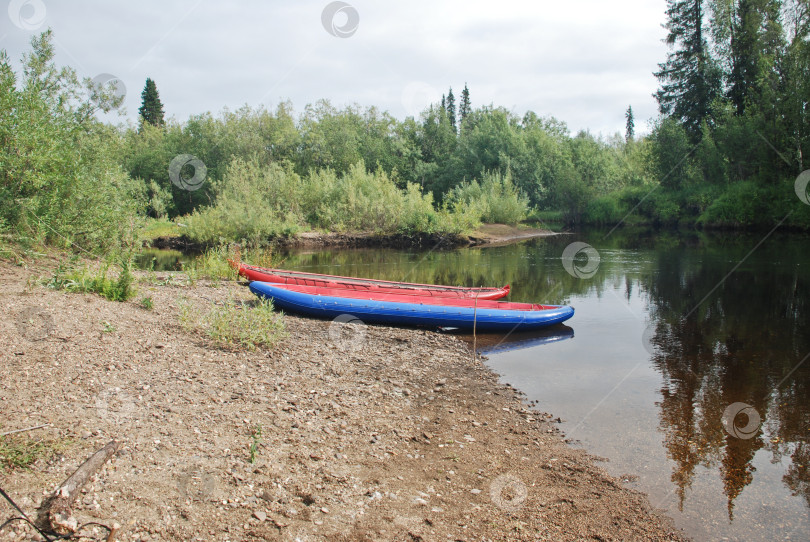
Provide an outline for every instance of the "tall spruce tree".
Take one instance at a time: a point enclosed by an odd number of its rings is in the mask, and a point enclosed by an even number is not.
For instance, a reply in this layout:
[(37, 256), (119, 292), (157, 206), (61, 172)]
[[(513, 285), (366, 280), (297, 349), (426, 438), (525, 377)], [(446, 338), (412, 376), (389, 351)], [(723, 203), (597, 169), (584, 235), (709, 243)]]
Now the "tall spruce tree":
[(451, 127), (457, 132), (456, 111), (455, 99), (451, 86), (447, 96), (446, 106), (449, 120)]
[(625, 138), (627, 142), (633, 141), (635, 136), (634, 117), (632, 106), (628, 106), (625, 114), (626, 122), (626, 133)]
[(738, 115), (743, 115), (745, 108), (746, 102), (756, 81), (757, 69), (757, 42), (758, 28), (762, 23), (758, 13), (753, 8), (751, 0), (740, 0), (737, 6), (736, 12), (731, 24), (730, 41), (731, 70), (728, 77), (729, 88), (728, 95), (734, 106)]
[(139, 109), (139, 113), (142, 121), (156, 126), (160, 126), (164, 125), (164, 115), (163, 106), (160, 100), (158, 91), (155, 83), (151, 78), (147, 78), (146, 83), (141, 95), (142, 99), (142, 104)]
[(466, 82), (463, 90), (462, 90), (460, 103), (459, 106), (459, 118), (460, 129), (463, 130), (466, 118), (467, 118), (471, 111), (471, 106), (469, 90)]
[(779, 77), (776, 70), (777, 60), (784, 48), (783, 30), (780, 22), (781, 4), (780, 0), (739, 0), (734, 7), (730, 22), (728, 47), (730, 70), (728, 76), (728, 95), (734, 106), (738, 115), (744, 114), (748, 104), (754, 102), (760, 103), (764, 100), (772, 101), (777, 91)]
[(665, 41), (672, 50), (668, 55), (667, 61), (659, 66), (659, 71), (654, 74), (661, 82), (661, 87), (655, 94), (661, 113), (679, 119), (695, 141), (700, 139), (702, 122), (710, 120), (711, 103), (721, 92), (721, 73), (711, 56), (704, 30), (703, 0), (667, 0), (667, 22), (665, 27), (670, 31)]

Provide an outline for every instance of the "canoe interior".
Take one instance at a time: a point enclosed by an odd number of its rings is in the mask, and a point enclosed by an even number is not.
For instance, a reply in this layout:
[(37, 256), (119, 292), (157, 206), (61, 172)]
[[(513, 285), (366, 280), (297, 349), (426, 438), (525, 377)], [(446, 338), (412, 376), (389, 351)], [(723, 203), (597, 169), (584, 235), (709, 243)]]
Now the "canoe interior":
[(287, 284), (272, 284), (273, 287), (309, 295), (381, 301), (393, 303), (403, 303), (437, 305), (484, 309), (492, 309), (516, 311), (542, 311), (556, 308), (559, 306), (477, 299), (447, 298), (439, 298), (428, 295), (421, 296), (417, 295), (408, 295), (393, 293), (376, 293), (370, 294), (366, 292), (336, 288)]
[(410, 295), (428, 295), (438, 297), (448, 297), (490, 299), (499, 299), (508, 295), (510, 289), (508, 285), (502, 288), (494, 288), (490, 287), (474, 288), (398, 282), (352, 277), (347, 277), (258, 267), (245, 264), (240, 264), (238, 268), (239, 274), (248, 279), (279, 284), (294, 284), (306, 286), (316, 286), (328, 288), (340, 288), (360, 291), (390, 293), (400, 293)]

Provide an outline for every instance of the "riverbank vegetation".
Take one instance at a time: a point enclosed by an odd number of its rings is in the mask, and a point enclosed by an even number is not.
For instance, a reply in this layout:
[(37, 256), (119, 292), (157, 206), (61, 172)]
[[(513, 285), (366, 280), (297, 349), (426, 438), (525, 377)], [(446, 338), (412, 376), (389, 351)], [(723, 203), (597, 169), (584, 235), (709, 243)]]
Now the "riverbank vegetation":
[(156, 82), (148, 79), (139, 124), (114, 127), (97, 121), (96, 112), (111, 112), (123, 102), (112, 83), (102, 87), (80, 81), (74, 69), (55, 66), (51, 31), (35, 37), (18, 73), (4, 52), (0, 63), (0, 231), (18, 243), (48, 243), (94, 252), (137, 243), (146, 223), (210, 246), (224, 240), (257, 245), (308, 230), (381, 233), (468, 233), (484, 222), (516, 223), (553, 215), (569, 225), (634, 223), (707, 227), (769, 227), (783, 219), (785, 226), (810, 230), (810, 207), (795, 196), (794, 180), (804, 169), (810, 141), (810, 42), (810, 4), (805, 0), (784, 1), (668, 0), (667, 23), (671, 53), (658, 70), (660, 114), (647, 134), (637, 137), (632, 109), (628, 107), (626, 133), (598, 137), (584, 130), (573, 135), (562, 121), (528, 112), (521, 116), (494, 105), (473, 106), (466, 84), (457, 108), (452, 90), (417, 116), (400, 120), (372, 106), (351, 105), (339, 108), (323, 100), (296, 112), (290, 102), (194, 115), (183, 121), (165, 117)]

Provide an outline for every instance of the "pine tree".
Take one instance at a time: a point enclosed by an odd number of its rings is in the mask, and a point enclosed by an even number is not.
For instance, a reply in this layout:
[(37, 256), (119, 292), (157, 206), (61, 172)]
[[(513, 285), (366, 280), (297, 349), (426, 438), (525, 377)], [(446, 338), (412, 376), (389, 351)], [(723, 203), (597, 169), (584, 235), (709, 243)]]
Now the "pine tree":
[(467, 118), (471, 111), (471, 105), (469, 91), (466, 82), (464, 88), (461, 94), (461, 100), (459, 105), (460, 127), (463, 131), (466, 118)]
[(628, 106), (628, 108), (625, 114), (626, 122), (626, 135), (625, 137), (627, 142), (634, 140), (635, 133), (634, 128), (634, 117), (633, 113), (632, 106)]
[(441, 101), (441, 110), (446, 114), (447, 109), (446, 104), (446, 97), (443, 93)]
[(454, 131), (457, 131), (456, 115), (456, 111), (455, 98), (451, 87), (450, 87), (446, 103), (449, 121), (450, 121), (450, 124)]
[(782, 26), (779, 20), (781, 9), (779, 0), (739, 0), (730, 22), (728, 47), (730, 70), (728, 77), (728, 96), (734, 105), (738, 115), (744, 114), (747, 104), (753, 102), (770, 101), (768, 94), (774, 94), (778, 83), (778, 75), (775, 68), (777, 59), (784, 47)]
[(151, 78), (147, 78), (146, 83), (141, 95), (142, 99), (142, 104), (139, 110), (141, 121), (157, 126), (164, 126), (164, 115), (163, 106), (160, 100), (158, 91), (155, 83)]
[(702, 122), (710, 121), (711, 103), (720, 93), (720, 71), (711, 57), (707, 41), (704, 35), (703, 0), (667, 0), (667, 28), (669, 33), (665, 41), (674, 50), (668, 54), (667, 62), (659, 65), (659, 71), (654, 74), (661, 82), (661, 87), (655, 94), (662, 114), (671, 115), (682, 122), (694, 140), (700, 139)]

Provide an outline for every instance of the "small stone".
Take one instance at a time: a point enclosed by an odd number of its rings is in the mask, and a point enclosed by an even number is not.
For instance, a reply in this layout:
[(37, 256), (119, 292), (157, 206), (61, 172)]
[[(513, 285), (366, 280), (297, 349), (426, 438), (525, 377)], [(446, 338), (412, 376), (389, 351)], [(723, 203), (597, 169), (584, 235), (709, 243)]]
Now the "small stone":
[(482, 493), (482, 491), (481, 490), (476, 488), (477, 489), (472, 489), (471, 492), (473, 495), (477, 495)]
[(266, 521), (267, 517), (267, 516), (266, 512), (259, 510), (258, 510), (253, 513), (254, 517), (258, 520), (262, 522)]

